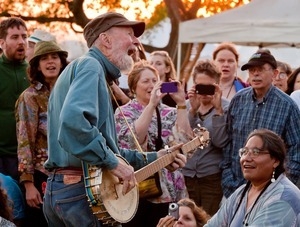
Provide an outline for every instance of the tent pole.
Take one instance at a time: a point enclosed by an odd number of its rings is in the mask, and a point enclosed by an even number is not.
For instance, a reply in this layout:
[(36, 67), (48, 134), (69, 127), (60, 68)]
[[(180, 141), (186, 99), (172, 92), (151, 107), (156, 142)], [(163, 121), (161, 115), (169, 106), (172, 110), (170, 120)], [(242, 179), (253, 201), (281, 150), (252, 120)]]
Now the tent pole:
[(178, 47), (177, 62), (177, 79), (180, 80), (180, 73), (181, 67), (180, 69), (181, 57), (181, 42), (178, 42)]

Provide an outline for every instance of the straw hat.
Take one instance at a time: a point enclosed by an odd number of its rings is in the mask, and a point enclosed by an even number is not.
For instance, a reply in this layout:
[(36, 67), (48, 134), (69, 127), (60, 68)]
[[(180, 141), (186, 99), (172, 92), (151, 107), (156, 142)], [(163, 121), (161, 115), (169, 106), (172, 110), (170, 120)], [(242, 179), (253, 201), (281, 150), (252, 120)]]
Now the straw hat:
[(65, 55), (66, 57), (68, 56), (68, 52), (61, 49), (55, 42), (51, 41), (39, 41), (35, 46), (34, 50), (34, 54), (31, 60), (29, 62), (31, 66), (35, 61), (36, 60), (42, 55), (53, 53), (56, 53)]

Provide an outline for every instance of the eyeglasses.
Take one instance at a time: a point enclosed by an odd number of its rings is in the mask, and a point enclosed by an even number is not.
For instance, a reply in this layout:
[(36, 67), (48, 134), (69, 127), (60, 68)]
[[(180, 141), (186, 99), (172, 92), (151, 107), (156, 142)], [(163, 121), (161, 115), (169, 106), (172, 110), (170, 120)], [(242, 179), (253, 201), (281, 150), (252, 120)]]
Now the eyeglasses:
[(288, 75), (284, 72), (278, 72), (280, 73), (276, 76), (280, 78), (278, 79), (285, 79), (287, 76)]
[(269, 152), (265, 151), (263, 150), (265, 149), (258, 148), (254, 147), (256, 148), (252, 148), (242, 147), (244, 148), (240, 148), (239, 151), (239, 155), (240, 157), (245, 156), (248, 154), (250, 154), (250, 157), (255, 158), (259, 156), (261, 154), (269, 154)]
[(271, 70), (273, 68), (269, 68), (267, 69), (262, 66), (257, 66), (259, 67), (252, 67), (247, 70), (252, 74), (256, 72), (256, 70), (259, 74), (260, 73)]

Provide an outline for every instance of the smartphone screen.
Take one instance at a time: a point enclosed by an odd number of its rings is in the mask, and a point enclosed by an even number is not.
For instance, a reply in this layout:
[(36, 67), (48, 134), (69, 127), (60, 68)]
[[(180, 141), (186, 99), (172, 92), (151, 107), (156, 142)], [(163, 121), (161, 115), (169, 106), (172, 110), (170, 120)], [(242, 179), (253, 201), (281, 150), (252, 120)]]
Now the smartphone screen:
[(178, 91), (177, 86), (177, 82), (164, 82), (163, 84), (162, 82), (161, 88), (161, 92), (164, 93), (176, 93)]
[(206, 85), (202, 84), (198, 84), (195, 86), (196, 92), (196, 94), (205, 95), (214, 95), (215, 93), (215, 86), (213, 85)]

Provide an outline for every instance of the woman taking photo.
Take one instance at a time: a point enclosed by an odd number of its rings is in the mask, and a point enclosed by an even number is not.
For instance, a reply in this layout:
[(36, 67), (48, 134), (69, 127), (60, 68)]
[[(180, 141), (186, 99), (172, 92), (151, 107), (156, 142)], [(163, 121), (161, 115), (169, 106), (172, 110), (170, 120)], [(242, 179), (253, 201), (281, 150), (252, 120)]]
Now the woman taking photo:
[(195, 202), (188, 198), (186, 198), (181, 200), (177, 203), (179, 211), (178, 212), (178, 220), (176, 220), (174, 216), (169, 215), (163, 218), (162, 217), (156, 227), (203, 227), (205, 223), (206, 224), (210, 217), (202, 207), (197, 206)]
[(204, 210), (212, 216), (218, 211), (223, 194), (221, 183), (221, 171), (219, 167), (223, 157), (223, 153), (222, 148), (227, 144), (228, 140), (226, 125), (226, 120), (229, 101), (223, 97), (219, 86), (220, 76), (221, 74), (212, 61), (206, 60), (197, 62), (192, 72), (192, 76), (194, 84), (188, 92), (189, 102), (188, 101), (189, 120), (192, 128), (196, 128), (199, 124), (207, 129), (210, 135), (210, 142), (207, 147), (201, 149), (197, 149), (194, 155), (188, 159), (186, 164), (183, 168), (183, 173), (185, 177), (185, 181), (188, 189), (189, 197), (195, 201), (198, 206), (202, 206)]
[[(175, 80), (176, 78), (176, 73), (174, 64), (171, 58), (168, 53), (169, 52), (163, 51), (153, 51), (150, 55), (149, 60), (150, 64), (157, 70), (159, 75), (160, 81), (165, 82), (170, 82)], [(167, 105), (172, 107), (176, 107), (176, 101), (172, 99), (172, 97), (168, 94), (162, 98), (162, 102)]]
[(24, 186), (27, 205), (25, 226), (48, 226), (44, 217), (42, 209), (43, 197), (43, 192), (47, 179), (48, 172), (44, 169), (43, 165), (47, 158), (47, 106), (50, 93), (60, 73), (66, 66), (68, 53), (60, 48), (56, 43), (47, 41), (42, 41), (36, 44), (33, 57), (29, 62), (28, 75), (31, 85), (20, 96), (16, 104), (16, 113), (18, 148), (18, 156), (19, 164), (18, 168), (20, 173), (20, 183)]
[[(134, 135), (137, 139), (143, 151), (157, 151), (166, 145), (170, 146), (175, 142), (186, 142), (192, 133), (189, 125), (185, 103), (185, 96), (183, 86), (177, 81), (178, 92), (169, 94), (177, 104), (177, 109), (160, 103), (162, 98), (167, 94), (160, 91), (162, 84), (159, 80), (159, 76), (155, 68), (145, 61), (136, 63), (128, 78), (128, 82), (130, 90), (134, 95), (134, 99), (125, 105), (117, 109), (115, 114), (117, 134), (120, 147), (125, 148), (137, 148), (135, 142)], [(139, 199), (139, 207), (136, 216), (128, 223), (122, 225), (125, 226), (138, 226), (151, 227), (156, 226), (160, 218), (165, 216), (168, 212), (168, 206), (170, 202), (176, 202), (181, 199), (187, 197), (187, 192), (182, 173), (178, 170), (171, 173), (166, 167), (159, 171), (159, 180), (162, 191), (162, 195), (149, 199)], [(175, 141), (175, 138), (181, 138), (181, 141)], [(133, 130), (134, 137), (131, 133), (129, 127)], [(126, 120), (130, 126), (127, 125)]]
[(286, 149), (283, 140), (275, 133), (267, 129), (259, 129), (253, 131), (247, 138), (245, 146), (239, 150), (241, 168), (245, 179), (248, 181), (247, 184), (240, 186), (226, 201), (220, 209), (210, 220), (205, 226), (208, 227), (213, 227), (217, 226), (221, 227), (250, 226), (257, 226), (296, 227), (300, 226), (300, 190), (286, 177), (284, 163), (286, 156)]

